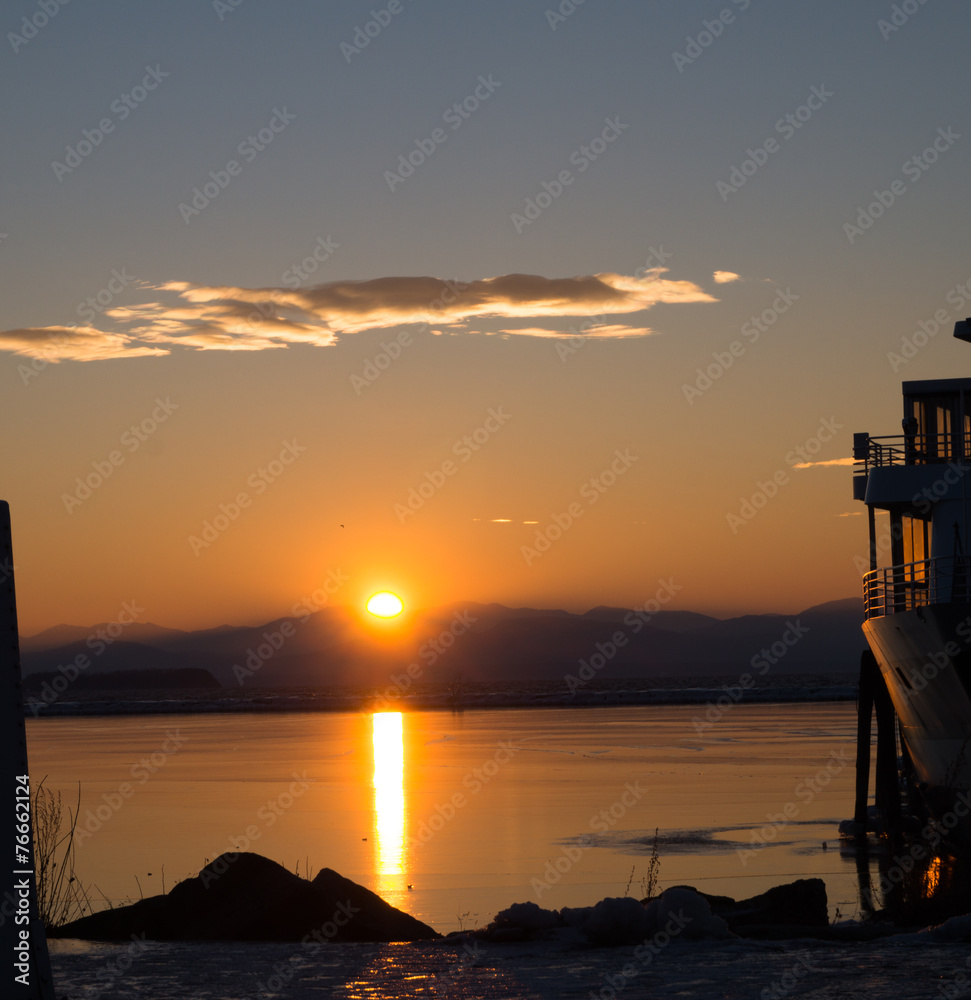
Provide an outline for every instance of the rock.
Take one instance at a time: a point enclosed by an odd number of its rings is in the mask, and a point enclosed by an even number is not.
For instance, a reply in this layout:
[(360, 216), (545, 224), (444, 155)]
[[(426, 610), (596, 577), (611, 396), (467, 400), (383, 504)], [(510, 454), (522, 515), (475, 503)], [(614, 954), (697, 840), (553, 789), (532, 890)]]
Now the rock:
[(102, 911), (75, 921), (56, 931), (56, 936), (96, 940), (129, 940), (133, 934), (153, 940), (288, 941), (361, 941), (380, 942), (421, 940), (440, 937), (430, 926), (395, 908), (369, 890), (325, 867), (310, 883), (274, 862), (254, 853), (223, 854), (193, 877), (178, 884), (166, 895), (155, 896), (124, 907)]
[(793, 937), (810, 930), (828, 930), (828, 907), (825, 883), (820, 878), (809, 878), (774, 887), (759, 895), (740, 901), (735, 901), (728, 897), (710, 896), (700, 893), (709, 902), (713, 915), (723, 918), (731, 931), (742, 936), (781, 938)]
[(971, 941), (971, 913), (950, 918), (939, 924), (922, 929), (918, 934), (940, 941)]
[(561, 925), (561, 921), (556, 911), (546, 910), (540, 907), (535, 902), (529, 901), (522, 903), (516, 903), (496, 915), (491, 926), (497, 930), (512, 927), (517, 927), (527, 931), (543, 931)]
[(647, 909), (637, 900), (631, 897), (608, 897), (595, 904), (587, 917), (579, 926), (591, 944), (613, 946), (641, 944), (653, 931)]
[(734, 936), (723, 917), (713, 915), (709, 899), (696, 891), (686, 887), (673, 887), (664, 891), (661, 896), (651, 901), (646, 910), (650, 927), (649, 935), (653, 936), (663, 931), (668, 934), (694, 940), (705, 938), (726, 938)]

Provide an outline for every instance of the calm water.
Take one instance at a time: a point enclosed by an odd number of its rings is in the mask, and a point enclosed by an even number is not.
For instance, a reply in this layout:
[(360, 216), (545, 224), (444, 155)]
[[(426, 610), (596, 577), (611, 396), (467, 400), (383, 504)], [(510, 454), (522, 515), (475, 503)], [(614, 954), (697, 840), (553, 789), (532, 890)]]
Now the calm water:
[(487, 923), (496, 912), (517, 901), (533, 900), (548, 908), (585, 905), (626, 890), (641, 896), (655, 829), (659, 828), (660, 887), (689, 883), (704, 891), (744, 898), (796, 877), (821, 876), (827, 883), (832, 914), (858, 915), (855, 868), (836, 848), (836, 823), (852, 814), (855, 711), (852, 703), (736, 706), (700, 734), (692, 723), (704, 710), (699, 706), (426, 712), (376, 717), (364, 714), (242, 715), (40, 719), (27, 722), (33, 782), (43, 777), (73, 805), (79, 780), (82, 798), (77, 874), (113, 901), (154, 894), (168, 888), (226, 850), (252, 849), (302, 873), (330, 866), (442, 931)]

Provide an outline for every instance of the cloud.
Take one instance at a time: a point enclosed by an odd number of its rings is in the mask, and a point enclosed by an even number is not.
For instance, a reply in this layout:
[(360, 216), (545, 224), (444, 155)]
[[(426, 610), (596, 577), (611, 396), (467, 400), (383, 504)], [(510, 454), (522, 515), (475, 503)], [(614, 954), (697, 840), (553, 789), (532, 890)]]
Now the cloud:
[(34, 327), (0, 331), (0, 350), (8, 351), (18, 355), (45, 360), (52, 363), (63, 361), (88, 361), (127, 357), (161, 355), (170, 353), (165, 349), (134, 344), (128, 335), (113, 333), (106, 333), (90, 327)]
[(829, 460), (813, 462), (807, 462), (795, 464), (792, 468), (799, 469), (803, 469), (819, 467), (853, 466), (856, 460), (852, 458), (841, 458)]
[[(144, 287), (154, 300), (109, 309), (104, 316), (119, 329), (113, 333), (90, 328), (41, 328), (0, 332), (0, 348), (35, 357), (48, 357), (53, 330), (66, 333), (56, 352), (56, 360), (84, 360), (170, 353), (172, 344), (195, 350), (262, 350), (298, 344), (329, 347), (342, 335), (409, 324), (425, 324), (450, 333), (464, 333), (462, 324), (476, 324), (467, 331), (541, 337), (584, 336), (592, 339), (645, 336), (653, 332), (644, 325), (606, 324), (606, 316), (639, 313), (661, 303), (704, 303), (718, 301), (693, 282), (666, 278), (666, 268), (656, 268), (638, 277), (609, 273), (563, 278), (510, 274), (467, 282), (430, 277), (387, 277), (358, 281), (337, 281), (306, 288), (211, 286), (173, 281)], [(559, 330), (549, 320), (576, 316), (596, 318), (575, 329)], [(520, 327), (489, 329), (491, 319), (533, 320)]]
[(544, 338), (569, 338), (577, 336), (581, 336), (592, 339), (601, 339), (641, 337), (653, 334), (653, 330), (643, 327), (631, 327), (624, 325), (610, 325), (586, 324), (580, 329), (571, 328), (565, 329), (556, 329), (536, 327), (501, 328), (498, 333), (510, 335), (521, 335)]
[(720, 270), (714, 272), (713, 277), (715, 282), (719, 284), (723, 284), (741, 280), (741, 276), (733, 272)]

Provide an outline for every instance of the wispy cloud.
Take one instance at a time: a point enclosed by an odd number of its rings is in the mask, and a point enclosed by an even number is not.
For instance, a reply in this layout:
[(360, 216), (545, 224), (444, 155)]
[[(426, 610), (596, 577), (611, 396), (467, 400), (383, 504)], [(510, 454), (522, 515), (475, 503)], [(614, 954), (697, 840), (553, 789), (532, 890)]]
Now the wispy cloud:
[(714, 272), (713, 277), (714, 281), (719, 284), (723, 284), (741, 280), (741, 276), (733, 272), (720, 270)]
[(648, 336), (655, 331), (645, 327), (632, 327), (624, 325), (586, 325), (579, 331), (572, 329), (557, 329), (541, 327), (517, 327), (499, 329), (498, 333), (508, 335), (521, 335), (544, 338), (567, 338), (577, 336), (593, 339), (610, 339), (640, 337)]
[(41, 359), (54, 363), (66, 361), (100, 360), (113, 358), (167, 354), (167, 350), (156, 347), (144, 346), (133, 343), (132, 338), (123, 334), (105, 332), (89, 327), (72, 327), (52, 326), (24, 328), (0, 331), (0, 349), (22, 356)]
[[(657, 268), (638, 277), (610, 273), (564, 278), (513, 274), (467, 282), (430, 277), (389, 277), (360, 281), (338, 281), (307, 288), (212, 286), (175, 282), (143, 287), (153, 300), (109, 309), (105, 315), (117, 329), (46, 327), (0, 332), (0, 349), (53, 360), (84, 360), (166, 354), (175, 346), (198, 350), (262, 350), (298, 344), (329, 347), (342, 335), (408, 324), (428, 324), (451, 333), (498, 333), (540, 337), (578, 336), (576, 329), (559, 329), (548, 321), (567, 317), (621, 315), (642, 312), (659, 303), (705, 303), (717, 300), (694, 282), (665, 278), (666, 268)], [(593, 339), (645, 336), (653, 332), (644, 325), (583, 324), (580, 335)], [(493, 320), (533, 320), (533, 324), (490, 329)], [(52, 341), (60, 342), (55, 352), (51, 350)]]
[(855, 464), (855, 459), (851, 458), (844, 458), (812, 462), (807, 462), (795, 464), (792, 468), (799, 469), (804, 469), (820, 467), (828, 467), (851, 466)]

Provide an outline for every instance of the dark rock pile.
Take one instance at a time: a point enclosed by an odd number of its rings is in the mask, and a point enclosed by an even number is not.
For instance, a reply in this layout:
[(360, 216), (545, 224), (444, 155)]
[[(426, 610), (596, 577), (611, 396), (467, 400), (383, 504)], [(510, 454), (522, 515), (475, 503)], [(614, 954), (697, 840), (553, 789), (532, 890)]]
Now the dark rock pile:
[(298, 876), (278, 864), (255, 853), (222, 854), (197, 875), (178, 884), (168, 893), (84, 917), (60, 928), (56, 936), (108, 941), (130, 940), (133, 935), (157, 941), (178, 940), (217, 941), (293, 941), (382, 942), (422, 940), (441, 937), (433, 928), (387, 903), (371, 891), (325, 867), (311, 882)]

